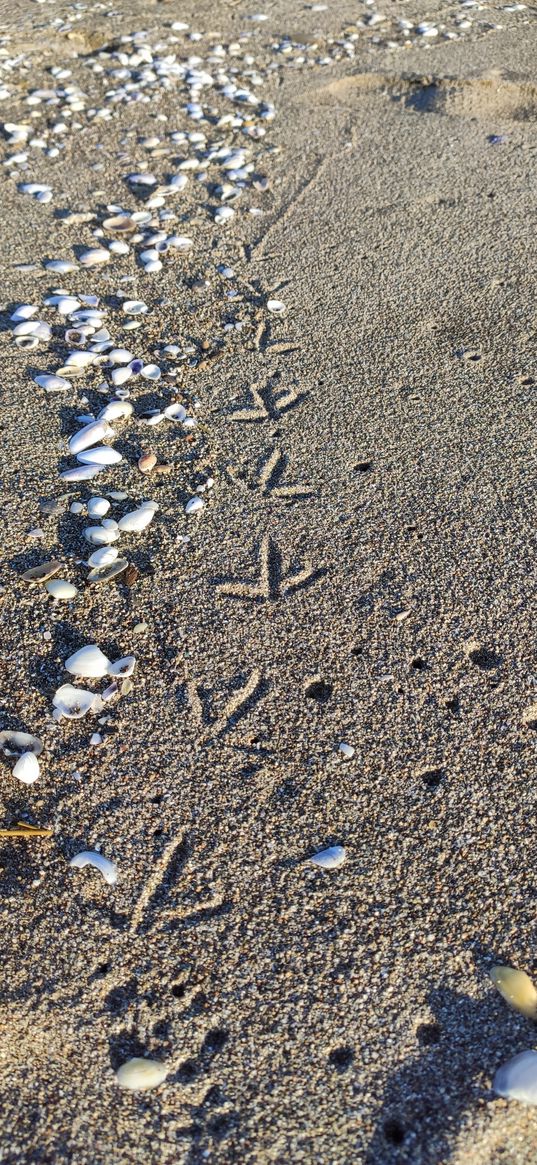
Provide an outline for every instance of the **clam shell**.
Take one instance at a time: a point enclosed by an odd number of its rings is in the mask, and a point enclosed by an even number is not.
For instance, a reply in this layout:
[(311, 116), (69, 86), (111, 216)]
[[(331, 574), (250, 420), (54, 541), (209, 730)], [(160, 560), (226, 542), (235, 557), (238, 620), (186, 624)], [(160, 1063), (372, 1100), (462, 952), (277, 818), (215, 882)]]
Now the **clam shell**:
[(69, 657), (65, 662), (64, 666), (67, 671), (76, 676), (91, 678), (100, 678), (108, 673), (111, 663), (97, 645), (91, 644), (80, 649)]
[(62, 569), (62, 564), (56, 560), (51, 561), (29, 569), (20, 576), (24, 582), (45, 582), (55, 576)]
[(69, 449), (71, 453), (77, 454), (106, 438), (114, 436), (114, 432), (106, 419), (101, 418), (86, 425), (69, 439)]
[(185, 514), (188, 516), (192, 515), (198, 512), (203, 508), (205, 503), (200, 497), (196, 495), (188, 501), (185, 507)]
[(529, 1050), (516, 1055), (496, 1071), (493, 1081), (493, 1089), (496, 1094), (507, 1099), (514, 1099), (529, 1105), (537, 1105), (537, 1051)]
[(66, 580), (61, 579), (57, 579), (46, 583), (46, 590), (53, 598), (67, 600), (72, 599), (77, 596), (78, 591), (76, 586)]
[(108, 666), (108, 674), (114, 676), (120, 676), (127, 677), (133, 674), (136, 663), (136, 658), (131, 655), (119, 659)]
[(95, 465), (99, 466), (117, 464), (122, 460), (122, 455), (115, 448), (108, 446), (94, 446), (77, 454), (77, 460), (84, 465)]
[(162, 1062), (138, 1057), (134, 1057), (119, 1067), (116, 1073), (117, 1084), (122, 1088), (135, 1091), (148, 1090), (159, 1086), (166, 1078), (168, 1074), (167, 1068)]
[(129, 215), (116, 215), (107, 218), (103, 221), (102, 226), (105, 231), (122, 234), (127, 233), (132, 233), (138, 229), (138, 223), (134, 221)]
[(144, 505), (124, 515), (118, 522), (119, 530), (123, 532), (140, 532), (148, 526), (154, 517), (155, 512), (150, 505)]
[(110, 509), (110, 503), (107, 498), (96, 497), (92, 497), (88, 500), (87, 507), (87, 512), (90, 517), (102, 517), (106, 515)]
[(129, 365), (134, 358), (133, 354), (129, 350), (122, 348), (112, 348), (107, 354), (108, 359), (111, 363), (119, 365)]
[(96, 546), (105, 546), (116, 541), (119, 537), (119, 531), (114, 527), (95, 526), (84, 529), (84, 535), (87, 541)]
[(109, 251), (102, 248), (91, 248), (79, 255), (79, 261), (82, 266), (86, 267), (90, 267), (105, 263), (109, 261), (111, 256)]
[(144, 314), (148, 311), (148, 307), (143, 301), (129, 300), (125, 300), (122, 304), (122, 311), (129, 315), (136, 316), (140, 314)]
[(114, 885), (117, 880), (117, 866), (97, 852), (93, 851), (83, 851), (75, 856), (70, 863), (71, 868), (81, 869), (88, 865), (92, 866), (98, 870), (106, 882), (110, 885)]
[(23, 752), (15, 765), (13, 771), (13, 775), (20, 781), (25, 784), (32, 784), (38, 779), (40, 771), (38, 759), (33, 751)]
[(103, 467), (97, 464), (91, 465), (80, 465), (71, 469), (64, 471), (60, 474), (61, 479), (67, 481), (74, 481), (89, 480), (101, 472)]
[(19, 731), (5, 730), (0, 733), (0, 751), (9, 756), (20, 756), (26, 753), (32, 752), (36, 756), (42, 755), (43, 747), (42, 742), (36, 737), (31, 734)]
[(87, 561), (88, 566), (93, 567), (106, 565), (116, 560), (119, 552), (117, 548), (111, 545), (107, 545), (101, 547), (90, 555)]
[(314, 865), (326, 869), (333, 869), (337, 868), (343, 864), (346, 858), (346, 852), (343, 846), (333, 846), (319, 852), (309, 858), (309, 862)]
[(100, 583), (110, 581), (125, 571), (129, 564), (127, 559), (123, 558), (117, 558), (116, 560), (105, 564), (94, 567), (88, 574), (87, 579), (88, 583)]
[(39, 374), (34, 379), (35, 383), (46, 391), (51, 392), (65, 391), (69, 390), (72, 386), (69, 380), (61, 376), (52, 374)]
[(128, 401), (116, 400), (111, 400), (101, 411), (98, 416), (98, 420), (107, 421), (125, 418), (131, 415), (134, 411), (132, 403)]
[(508, 966), (497, 965), (491, 969), (490, 978), (502, 996), (511, 1007), (525, 1016), (534, 1020), (537, 1019), (537, 990), (528, 975), (524, 972)]
[(64, 684), (56, 692), (53, 698), (53, 706), (58, 710), (61, 715), (67, 719), (79, 719), (86, 715), (100, 699), (93, 693), (84, 689), (76, 687), (70, 684)]

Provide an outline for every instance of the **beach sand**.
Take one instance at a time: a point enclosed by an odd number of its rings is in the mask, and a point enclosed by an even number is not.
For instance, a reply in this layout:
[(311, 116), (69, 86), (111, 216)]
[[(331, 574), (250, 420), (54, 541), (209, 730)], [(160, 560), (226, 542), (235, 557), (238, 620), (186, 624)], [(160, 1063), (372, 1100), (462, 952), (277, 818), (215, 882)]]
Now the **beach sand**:
[[(224, 301), (214, 264), (228, 262), (238, 274), (245, 330), (227, 334), (222, 357), (187, 371), (180, 383), (200, 423), (192, 446), (170, 426), (118, 431), (126, 462), (108, 486), (161, 505), (153, 525), (128, 548), (141, 573), (136, 585), (83, 586), (83, 521), (67, 509), (92, 483), (66, 488), (57, 476), (76, 417), (104, 402), (78, 385), (66, 397), (41, 393), (31, 375), (62, 363), (48, 352), (16, 351), (7, 321), (15, 303), (38, 302), (56, 286), (110, 296), (120, 284), (113, 271), (52, 275), (41, 260), (68, 257), (96, 224), (67, 229), (57, 212), (135, 203), (122, 181), (144, 151), (121, 143), (126, 127), (143, 136), (181, 129), (183, 98), (164, 94), (159, 104), (128, 106), (72, 137), (54, 169), (43, 160), (30, 176), (54, 186), (54, 201), (43, 207), (2, 178), (4, 564), (1, 577), (3, 727), (34, 731), (46, 744), (38, 783), (19, 786), (2, 763), (3, 825), (25, 818), (54, 830), (48, 841), (0, 839), (4, 965), (1, 1016), (2, 1161), (89, 1165), (236, 1163), (243, 1165), (533, 1165), (537, 1151), (535, 1110), (493, 1097), (491, 1082), (498, 1065), (535, 1043), (535, 1025), (509, 1010), (488, 979), (494, 962), (535, 970), (535, 733), (523, 714), (536, 698), (535, 587), (537, 25), (532, 7), (511, 13), (501, 6), (468, 13), (475, 25), (452, 41), (440, 36), (393, 49), (359, 28), (353, 58), (269, 72), (264, 92), (278, 113), (259, 149), (269, 188), (247, 197), (265, 212), (217, 229), (202, 197), (185, 230), (196, 239), (192, 256), (149, 277), (128, 257), (120, 271), (136, 277), (123, 290), (152, 306), (141, 331), (117, 337), (150, 356), (162, 341), (219, 347), (233, 303)], [(238, 4), (125, 3), (117, 16), (89, 6), (72, 34), (50, 24), (74, 11), (65, 4), (1, 5), (2, 28), (33, 63), (20, 86), (43, 85), (59, 61), (77, 72), (84, 54), (142, 27), (156, 45), (177, 19), (204, 33), (203, 43), (178, 46), (182, 55), (250, 33), (254, 57), (284, 35), (325, 46), (369, 10), (344, 1), (321, 12), (270, 0), (265, 23), (246, 20), (256, 9)], [(132, 692), (115, 707), (101, 747), (89, 747), (94, 720), (53, 723), (50, 703), (69, 653), (94, 642), (113, 658), (133, 652), (138, 661)], [(74, 604), (57, 604), (16, 577), (29, 566), (57, 555), (82, 588)], [(154, 1092), (132, 1094), (119, 1090), (113, 1072), (126, 1058), (146, 1054), (169, 1064), (168, 1080)], [(453, 23), (464, 8), (411, 1), (379, 8), (387, 17)], [(97, 846), (119, 866), (117, 886), (68, 865), (73, 854)], [(332, 844), (346, 847), (346, 863), (334, 871), (314, 868), (306, 858)], [(148, 447), (173, 466), (170, 474), (142, 479), (135, 460)], [(199, 517), (186, 520), (183, 506), (208, 473), (216, 482)], [(59, 519), (39, 514), (39, 500), (70, 493)], [(269, 295), (284, 301), (285, 315), (266, 313)], [(342, 741), (356, 750), (348, 761), (337, 751)], [(136, 400), (154, 406), (151, 385)]]

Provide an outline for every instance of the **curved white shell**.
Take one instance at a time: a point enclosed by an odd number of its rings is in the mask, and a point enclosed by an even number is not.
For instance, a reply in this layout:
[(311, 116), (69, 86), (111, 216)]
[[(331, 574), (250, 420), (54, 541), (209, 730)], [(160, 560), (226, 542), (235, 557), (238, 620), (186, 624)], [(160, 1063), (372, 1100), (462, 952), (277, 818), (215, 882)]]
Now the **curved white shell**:
[(24, 752), (20, 757), (16, 763), (13, 770), (13, 775), (20, 781), (25, 784), (32, 784), (39, 776), (40, 771), (39, 767), (39, 763), (34, 752)]
[(134, 358), (132, 353), (126, 349), (122, 348), (112, 348), (107, 354), (107, 358), (111, 363), (121, 365), (128, 365)]
[(0, 751), (9, 756), (20, 756), (26, 753), (31, 752), (38, 756), (43, 752), (43, 744), (38, 738), (26, 732), (7, 730), (3, 730), (0, 734)]
[(114, 885), (118, 879), (117, 866), (97, 852), (93, 851), (83, 851), (75, 856), (70, 862), (70, 866), (77, 869), (81, 869), (88, 865), (98, 869), (105, 881), (110, 885)]
[(39, 374), (34, 378), (34, 382), (40, 387), (49, 392), (66, 391), (72, 387), (70, 381), (63, 377), (52, 374)]
[(97, 550), (90, 555), (87, 561), (88, 566), (92, 567), (98, 567), (108, 565), (117, 559), (119, 552), (117, 548), (109, 545), (106, 545)]
[(87, 690), (76, 687), (70, 684), (64, 684), (56, 692), (53, 698), (53, 706), (59, 711), (60, 715), (68, 719), (79, 719), (86, 715), (100, 699), (95, 694)]
[(71, 437), (69, 441), (69, 448), (72, 454), (76, 454), (105, 439), (114, 436), (114, 431), (108, 423), (106, 419), (101, 418), (86, 425)]
[(123, 459), (121, 453), (112, 447), (99, 445), (85, 450), (77, 455), (77, 460), (81, 463), (87, 465), (110, 465), (118, 463)]
[(135, 1091), (149, 1090), (160, 1085), (169, 1074), (163, 1062), (135, 1057), (120, 1066), (116, 1073), (116, 1079), (119, 1087)]
[(100, 678), (108, 673), (111, 663), (97, 645), (92, 644), (84, 647), (71, 655), (66, 661), (64, 666), (67, 671), (77, 676), (92, 678)]
[(74, 481), (89, 480), (101, 472), (103, 467), (97, 464), (89, 465), (80, 465), (62, 472), (59, 477), (66, 481)]
[(148, 310), (147, 306), (143, 301), (127, 300), (122, 303), (122, 310), (127, 314), (132, 315), (145, 314)]
[(126, 514), (119, 520), (118, 525), (121, 532), (140, 532), (148, 526), (154, 517), (155, 511), (149, 506), (140, 506), (139, 508)]
[(111, 400), (101, 411), (98, 415), (98, 420), (104, 420), (109, 421), (128, 417), (134, 412), (133, 405), (129, 401)]
[(314, 865), (326, 869), (334, 869), (340, 867), (344, 862), (346, 858), (346, 852), (343, 846), (334, 846), (318, 852), (309, 859), (309, 862)]
[(45, 583), (45, 588), (52, 597), (56, 599), (63, 599), (68, 600), (76, 597), (78, 591), (76, 586), (66, 580), (60, 579), (55, 579)]
[(282, 314), (285, 310), (285, 304), (281, 301), (274, 299), (269, 299), (267, 302), (267, 308), (271, 313), (278, 314)]
[(508, 1099), (514, 1099), (526, 1104), (532, 1105), (537, 1104), (537, 1051), (529, 1050), (518, 1054), (498, 1069), (493, 1080), (493, 1089), (498, 1095)]
[(96, 497), (92, 497), (88, 500), (87, 507), (88, 515), (91, 517), (102, 517), (106, 515), (110, 508), (110, 503), (106, 498)]
[(187, 412), (183, 405), (178, 402), (175, 402), (164, 409), (164, 416), (171, 420), (176, 420), (183, 423), (187, 416)]
[(188, 502), (185, 507), (185, 514), (189, 516), (198, 512), (204, 507), (204, 501), (197, 495), (192, 498)]
[(108, 675), (128, 677), (133, 673), (136, 663), (136, 658), (132, 655), (130, 656), (123, 657), (108, 666)]
[(161, 371), (159, 367), (155, 364), (148, 364), (144, 365), (141, 371), (141, 375), (143, 378), (155, 381), (160, 379), (161, 375)]
[(107, 546), (111, 543), (115, 542), (119, 537), (119, 533), (118, 529), (114, 527), (93, 526), (84, 529), (84, 535), (87, 541), (96, 546)]
[(491, 969), (490, 978), (500, 993), (509, 1005), (522, 1014), (534, 1020), (537, 1019), (537, 991), (532, 981), (526, 973), (511, 967), (498, 965)]
[(92, 248), (82, 253), (79, 257), (79, 262), (85, 267), (89, 267), (110, 261), (111, 256), (109, 251), (102, 248)]

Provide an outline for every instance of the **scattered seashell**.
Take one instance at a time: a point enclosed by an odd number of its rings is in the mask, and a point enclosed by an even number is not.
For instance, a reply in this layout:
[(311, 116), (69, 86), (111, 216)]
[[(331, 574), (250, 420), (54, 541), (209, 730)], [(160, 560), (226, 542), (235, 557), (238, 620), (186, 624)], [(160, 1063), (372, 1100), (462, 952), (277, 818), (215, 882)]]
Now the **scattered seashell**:
[(110, 509), (110, 503), (107, 499), (100, 497), (92, 497), (88, 500), (87, 507), (87, 512), (90, 517), (102, 517), (106, 515)]
[(71, 469), (64, 471), (60, 474), (61, 479), (67, 481), (73, 481), (90, 480), (100, 472), (101, 472), (103, 467), (97, 464), (91, 465), (81, 465)]
[(91, 267), (109, 262), (111, 256), (109, 251), (102, 248), (91, 248), (79, 255), (79, 261), (83, 267)]
[(108, 218), (103, 221), (102, 225), (105, 231), (122, 234), (126, 233), (128, 234), (132, 233), (138, 229), (138, 224), (130, 215), (117, 215)]
[(121, 658), (108, 666), (108, 674), (114, 676), (120, 676), (127, 677), (133, 674), (136, 663), (136, 658), (132, 655)]
[(281, 301), (274, 299), (269, 299), (266, 306), (269, 311), (274, 314), (283, 314), (285, 311), (285, 304)]
[(81, 463), (87, 465), (95, 465), (99, 466), (117, 464), (122, 460), (122, 455), (114, 448), (110, 446), (96, 446), (86, 449), (77, 454), (77, 460)]
[(507, 1099), (514, 1099), (529, 1105), (537, 1104), (537, 1051), (527, 1050), (515, 1056), (497, 1070), (494, 1077), (492, 1087), (496, 1094)]
[(160, 379), (161, 375), (161, 370), (157, 365), (153, 364), (147, 364), (142, 367), (141, 372), (142, 377), (149, 380), (156, 381)]
[(46, 582), (59, 572), (63, 565), (57, 560), (53, 560), (47, 563), (44, 563), (39, 566), (29, 569), (20, 576), (23, 581), (28, 582)]
[(98, 420), (103, 421), (107, 421), (126, 418), (130, 416), (134, 412), (133, 405), (129, 401), (117, 400), (111, 400), (101, 411), (98, 416)]
[(136, 1091), (148, 1090), (159, 1086), (166, 1078), (168, 1074), (167, 1068), (162, 1062), (138, 1057), (134, 1057), (120, 1066), (116, 1072), (116, 1080), (121, 1088)]
[(147, 305), (142, 301), (131, 300), (127, 300), (122, 303), (122, 308), (123, 312), (129, 315), (135, 316), (146, 313), (148, 309)]
[(114, 436), (114, 431), (108, 423), (106, 419), (101, 418), (86, 425), (69, 439), (69, 451), (75, 455), (104, 439)]
[(69, 380), (61, 376), (50, 374), (39, 374), (34, 378), (34, 382), (40, 387), (49, 392), (68, 391), (72, 386)]
[(89, 527), (84, 530), (84, 535), (87, 541), (96, 546), (106, 546), (111, 543), (117, 541), (119, 537), (119, 532), (115, 527), (109, 528), (102, 526), (97, 526)]
[(91, 644), (80, 649), (69, 657), (64, 664), (65, 669), (76, 676), (90, 678), (100, 678), (108, 673), (111, 663), (97, 645)]
[(498, 965), (491, 969), (490, 978), (502, 996), (511, 1007), (525, 1016), (534, 1020), (537, 1020), (537, 990), (528, 975), (524, 972), (508, 966)]
[(308, 859), (311, 864), (326, 869), (334, 869), (340, 867), (346, 859), (346, 852), (343, 846), (334, 846), (318, 852)]
[(63, 684), (56, 692), (53, 698), (53, 705), (59, 715), (58, 719), (62, 717), (68, 719), (80, 719), (93, 709), (99, 698), (89, 691), (69, 684)]
[(13, 771), (13, 775), (20, 781), (25, 784), (32, 784), (38, 779), (40, 771), (39, 764), (36, 754), (31, 751), (22, 753), (15, 765)]
[(148, 505), (142, 505), (137, 509), (126, 514), (119, 520), (118, 524), (120, 532), (139, 532), (146, 528), (153, 519), (155, 511)]
[(116, 560), (119, 552), (117, 548), (113, 546), (107, 545), (100, 548), (91, 554), (88, 560), (88, 565), (91, 567), (106, 565)]
[(100, 583), (110, 581), (125, 571), (128, 566), (128, 560), (124, 558), (117, 558), (116, 560), (96, 566), (88, 573), (87, 580), (90, 583)]
[(144, 454), (138, 459), (138, 467), (142, 473), (146, 474), (150, 473), (157, 463), (157, 458), (155, 454), (150, 453)]
[(169, 419), (183, 422), (187, 416), (187, 412), (183, 405), (178, 402), (175, 402), (164, 409), (164, 416)]
[(94, 851), (83, 851), (75, 856), (70, 863), (71, 868), (81, 869), (89, 865), (95, 868), (99, 871), (106, 882), (110, 885), (114, 885), (118, 879), (117, 866), (99, 853)]
[(78, 593), (77, 587), (73, 584), (65, 580), (58, 579), (46, 583), (46, 590), (53, 598), (66, 600), (73, 599)]
[(185, 514), (189, 516), (198, 512), (204, 507), (205, 503), (200, 497), (196, 495), (188, 501), (185, 507)]
[(20, 756), (32, 752), (36, 757), (40, 756), (43, 750), (43, 744), (39, 739), (31, 734), (19, 731), (5, 730), (0, 732), (0, 751), (7, 756)]
[(354, 747), (344, 742), (340, 743), (338, 751), (343, 755), (345, 759), (351, 759), (354, 755), (355, 751)]

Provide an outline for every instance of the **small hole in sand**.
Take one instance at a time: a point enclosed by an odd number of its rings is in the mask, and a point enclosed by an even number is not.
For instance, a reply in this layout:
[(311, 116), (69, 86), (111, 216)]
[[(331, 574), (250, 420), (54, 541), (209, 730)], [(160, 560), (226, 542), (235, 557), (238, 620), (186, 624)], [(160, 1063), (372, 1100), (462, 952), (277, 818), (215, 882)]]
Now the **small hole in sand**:
[(332, 693), (333, 689), (332, 685), (327, 683), (319, 678), (308, 683), (305, 689), (305, 694), (307, 698), (312, 699), (323, 704), (328, 702)]
[(389, 1143), (395, 1146), (399, 1146), (403, 1144), (405, 1137), (405, 1130), (398, 1119), (391, 1118), (384, 1123), (383, 1130), (385, 1138)]
[(443, 773), (441, 768), (429, 768), (421, 771), (419, 775), (426, 787), (432, 791), (435, 791), (439, 786), (442, 780)]
[(354, 1059), (354, 1049), (349, 1046), (343, 1046), (332, 1050), (329, 1054), (328, 1059), (331, 1065), (340, 1073), (346, 1071), (351, 1065)]
[(355, 465), (354, 469), (356, 473), (366, 473), (372, 469), (372, 462), (365, 460), (359, 462)]
[(417, 1038), (421, 1046), (426, 1047), (434, 1046), (440, 1042), (441, 1036), (441, 1026), (435, 1023), (425, 1023), (419, 1025), (416, 1032)]
[(421, 657), (414, 657), (411, 662), (411, 668), (417, 671), (423, 671), (426, 667), (426, 661)]

